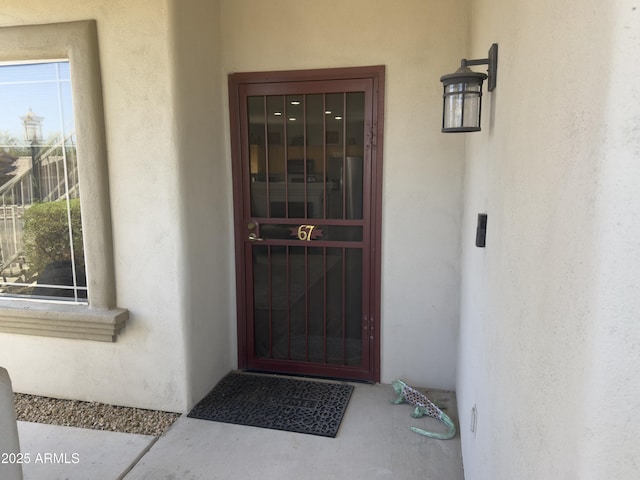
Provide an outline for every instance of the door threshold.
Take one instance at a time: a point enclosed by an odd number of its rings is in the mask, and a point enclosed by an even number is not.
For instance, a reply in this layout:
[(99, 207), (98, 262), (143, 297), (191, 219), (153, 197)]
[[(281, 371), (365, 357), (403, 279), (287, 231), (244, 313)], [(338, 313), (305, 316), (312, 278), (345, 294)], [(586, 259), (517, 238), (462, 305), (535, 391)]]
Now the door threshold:
[(318, 375), (272, 371), (257, 369), (239, 369), (240, 372), (287, 377), (321, 380), (347, 382), (373, 385), (377, 382), (363, 379), (356, 379), (340, 377), (335, 377)]

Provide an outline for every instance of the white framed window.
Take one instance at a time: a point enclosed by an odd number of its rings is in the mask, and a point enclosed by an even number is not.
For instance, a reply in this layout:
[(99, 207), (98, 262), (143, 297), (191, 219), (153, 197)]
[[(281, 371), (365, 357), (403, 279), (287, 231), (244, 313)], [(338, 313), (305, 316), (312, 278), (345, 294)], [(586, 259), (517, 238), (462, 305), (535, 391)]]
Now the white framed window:
[(80, 189), (69, 60), (44, 60), (39, 62), (0, 64), (0, 103), (3, 107), (0, 111), (0, 297), (47, 301), (87, 303), (86, 273), (81, 220)]
[[(44, 115), (32, 108), (21, 116), (26, 137), (32, 136), (25, 157), (31, 171), (29, 186), (21, 190), (23, 207), (24, 235), (29, 238), (28, 224), (38, 217), (37, 207), (45, 203), (56, 204), (66, 217), (66, 244), (51, 262), (62, 266), (68, 279), (64, 282), (43, 278), (49, 259), (42, 260), (35, 266), (34, 253), (25, 246), (34, 239), (23, 238), (25, 276), (16, 281), (9, 270), (4, 270), (6, 278), (0, 279), (0, 332), (18, 333), (113, 341), (124, 326), (129, 312), (116, 307), (116, 300), (106, 146), (96, 23), (92, 20), (64, 23), (0, 28), (0, 68), (11, 66), (25, 75), (39, 68), (56, 70), (54, 84), (57, 89), (57, 103), (61, 140), (57, 148), (66, 163), (50, 158), (46, 163), (52, 169), (41, 168), (37, 171), (32, 167), (44, 167), (42, 155), (48, 147), (37, 143), (37, 136), (45, 137)], [(18, 194), (18, 188), (8, 196), (12, 209)], [(56, 162), (63, 172), (54, 178), (52, 171)], [(64, 191), (55, 191), (55, 182), (65, 184)], [(81, 222), (73, 215), (76, 208), (81, 212)], [(7, 260), (12, 260), (7, 239)], [(79, 224), (83, 233), (78, 237)], [(35, 82), (32, 78), (21, 82)], [(34, 275), (27, 278), (30, 269)], [(44, 83), (39, 84), (42, 93)], [(47, 218), (47, 213), (38, 216)]]

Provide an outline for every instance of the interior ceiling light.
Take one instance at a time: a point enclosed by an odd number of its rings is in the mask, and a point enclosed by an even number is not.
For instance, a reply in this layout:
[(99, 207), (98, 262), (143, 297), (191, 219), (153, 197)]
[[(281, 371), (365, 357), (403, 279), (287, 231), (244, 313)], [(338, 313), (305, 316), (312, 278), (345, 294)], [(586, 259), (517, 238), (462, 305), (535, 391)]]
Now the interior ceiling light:
[[(481, 131), (481, 101), (483, 80), (487, 80), (488, 91), (493, 91), (496, 85), (497, 64), (498, 56), (498, 45), (494, 43), (489, 50), (487, 58), (472, 60), (462, 59), (460, 68), (454, 73), (443, 75), (440, 79), (444, 86), (443, 105), (442, 132), (447, 133), (472, 132)], [(488, 65), (487, 74), (472, 71), (469, 67), (476, 65)]]

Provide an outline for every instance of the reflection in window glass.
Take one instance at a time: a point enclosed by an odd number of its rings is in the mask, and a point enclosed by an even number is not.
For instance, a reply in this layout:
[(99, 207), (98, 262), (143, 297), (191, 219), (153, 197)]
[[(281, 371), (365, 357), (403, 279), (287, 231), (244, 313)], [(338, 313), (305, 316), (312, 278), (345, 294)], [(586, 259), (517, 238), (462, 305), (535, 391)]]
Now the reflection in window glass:
[(0, 192), (0, 296), (17, 297), (44, 300), (59, 300), (86, 303), (86, 287), (76, 148), (69, 65), (67, 61), (5, 65), (0, 65)]

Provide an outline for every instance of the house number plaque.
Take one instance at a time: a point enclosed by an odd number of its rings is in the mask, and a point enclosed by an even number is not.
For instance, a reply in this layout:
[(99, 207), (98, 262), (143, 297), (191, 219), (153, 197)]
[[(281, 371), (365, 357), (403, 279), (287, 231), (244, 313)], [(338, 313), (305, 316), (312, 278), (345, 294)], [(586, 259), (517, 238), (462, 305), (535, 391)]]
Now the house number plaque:
[(295, 236), (298, 240), (305, 241), (310, 241), (318, 238), (322, 236), (322, 230), (313, 225), (299, 225), (301, 226), (291, 228), (291, 236)]

